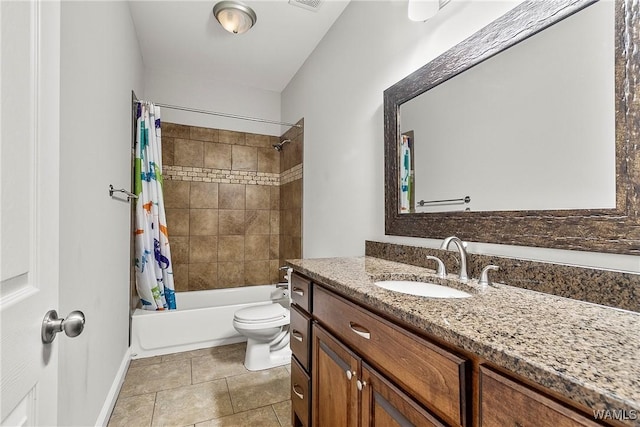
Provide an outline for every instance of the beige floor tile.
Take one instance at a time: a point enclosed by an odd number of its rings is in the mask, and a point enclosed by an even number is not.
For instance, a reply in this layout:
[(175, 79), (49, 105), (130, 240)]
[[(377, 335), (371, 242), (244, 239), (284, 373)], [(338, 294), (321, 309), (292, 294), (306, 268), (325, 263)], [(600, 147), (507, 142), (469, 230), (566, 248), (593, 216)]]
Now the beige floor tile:
[(196, 427), (277, 427), (281, 427), (276, 414), (271, 406), (264, 407), (219, 418), (207, 421), (203, 423), (196, 424)]
[(183, 352), (175, 353), (170, 354), (162, 356), (162, 362), (181, 360), (197, 357), (210, 356), (221, 353), (237, 351), (236, 350), (241, 348), (243, 352), (246, 347), (246, 342), (242, 342), (228, 345), (213, 347), (206, 348)]
[(131, 360), (129, 367), (136, 367), (150, 365), (154, 364), (161, 363), (162, 359), (162, 356), (154, 356), (156, 357), (151, 357), (136, 359)]
[(147, 394), (123, 398), (119, 398), (116, 403), (108, 423), (108, 427), (147, 427), (151, 425), (152, 417), (154, 408), (156, 393)]
[(249, 372), (244, 366), (243, 362), (245, 353), (244, 347), (238, 346), (227, 351), (213, 354), (208, 356), (198, 357), (192, 359), (192, 383), (197, 383), (209, 381), (216, 379), (243, 374)]
[(291, 418), (292, 406), (291, 400), (285, 400), (287, 401), (277, 403), (272, 405), (273, 408), (282, 427), (291, 427)]
[(182, 426), (201, 422), (215, 418), (233, 414), (233, 410), (229, 396), (226, 380), (221, 380), (186, 386), (158, 392), (152, 422), (152, 426)]
[(234, 412), (241, 412), (284, 401), (290, 399), (290, 374), (284, 367), (279, 367), (267, 370), (252, 372), (228, 378), (229, 389), (234, 408)]
[(191, 359), (178, 361), (140, 366), (136, 366), (130, 367), (126, 375), (124, 383), (120, 392), (120, 397), (124, 397), (149, 393), (159, 391), (191, 384)]

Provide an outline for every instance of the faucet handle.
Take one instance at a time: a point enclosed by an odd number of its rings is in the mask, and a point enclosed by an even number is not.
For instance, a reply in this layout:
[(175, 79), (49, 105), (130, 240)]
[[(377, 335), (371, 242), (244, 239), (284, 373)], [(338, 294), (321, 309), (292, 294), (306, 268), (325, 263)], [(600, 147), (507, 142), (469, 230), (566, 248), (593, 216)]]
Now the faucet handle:
[(499, 270), (499, 267), (495, 265), (488, 265), (482, 270), (481, 275), (479, 281), (479, 285), (483, 287), (485, 287), (492, 284), (489, 279), (488, 275), (489, 271), (494, 270)]
[(446, 269), (444, 264), (442, 260), (441, 261), (438, 257), (432, 256), (426, 256), (426, 259), (430, 260), (434, 260), (438, 262), (437, 273), (436, 271), (437, 276), (441, 278), (445, 278), (446, 276)]

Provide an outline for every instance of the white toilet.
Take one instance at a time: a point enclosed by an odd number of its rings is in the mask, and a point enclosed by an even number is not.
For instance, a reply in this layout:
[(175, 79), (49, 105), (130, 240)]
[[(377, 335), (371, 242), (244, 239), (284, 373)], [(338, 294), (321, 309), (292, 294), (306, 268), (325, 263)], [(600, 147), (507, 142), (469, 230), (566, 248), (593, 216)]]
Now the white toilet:
[(290, 363), (291, 355), (291, 350), (289, 346), (289, 334), (290, 314), (289, 310), (290, 298), (290, 293), (278, 288), (272, 295), (274, 302), (268, 304), (249, 307), (238, 310), (234, 315), (233, 326), (241, 334), (247, 337), (247, 345), (244, 365), (249, 370), (254, 371), (272, 368)]

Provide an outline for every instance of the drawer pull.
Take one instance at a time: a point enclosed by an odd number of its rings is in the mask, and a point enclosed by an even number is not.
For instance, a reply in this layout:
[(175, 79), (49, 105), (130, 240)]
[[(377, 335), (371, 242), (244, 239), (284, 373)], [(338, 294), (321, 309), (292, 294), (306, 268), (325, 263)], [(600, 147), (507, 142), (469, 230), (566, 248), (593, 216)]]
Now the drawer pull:
[(371, 335), (369, 331), (365, 328), (353, 322), (349, 322), (349, 326), (353, 332), (362, 337), (366, 339), (370, 339)]
[(303, 335), (298, 331), (294, 329), (293, 329), (291, 334), (293, 338), (300, 342), (303, 342)]
[[(299, 398), (302, 400), (304, 399), (304, 395), (303, 395), (301, 387), (298, 384), (294, 384), (292, 388), (293, 393)], [(299, 390), (301, 391), (298, 391)]]
[(366, 385), (367, 383), (364, 381), (357, 380), (356, 384), (359, 391), (362, 391)]
[(292, 292), (300, 296), (304, 296), (304, 290), (298, 287), (293, 287), (292, 290)]

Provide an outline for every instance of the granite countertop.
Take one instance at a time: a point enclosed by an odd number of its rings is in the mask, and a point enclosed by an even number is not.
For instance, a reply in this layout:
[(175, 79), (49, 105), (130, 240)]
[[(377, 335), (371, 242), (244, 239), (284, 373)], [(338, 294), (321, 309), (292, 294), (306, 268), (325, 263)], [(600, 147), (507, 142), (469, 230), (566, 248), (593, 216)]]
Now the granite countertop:
[[(419, 297), (386, 290), (374, 285), (375, 280), (397, 278), (415, 279), (426, 278), (434, 283), (438, 281), (433, 270), (371, 257), (287, 260), (295, 270), (350, 298), (435, 336), (559, 393), (593, 410), (640, 411), (640, 314), (499, 284), (481, 290), (475, 279), (464, 285), (455, 281), (456, 275), (449, 275), (447, 284), (472, 293), (473, 297), (458, 299), (442, 299)], [(633, 425), (640, 425), (640, 420), (626, 420)]]

